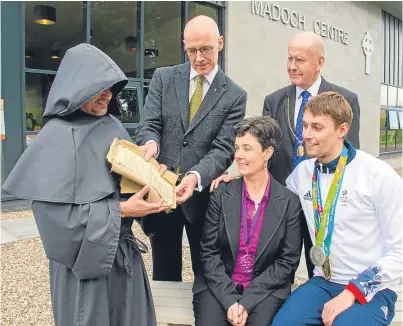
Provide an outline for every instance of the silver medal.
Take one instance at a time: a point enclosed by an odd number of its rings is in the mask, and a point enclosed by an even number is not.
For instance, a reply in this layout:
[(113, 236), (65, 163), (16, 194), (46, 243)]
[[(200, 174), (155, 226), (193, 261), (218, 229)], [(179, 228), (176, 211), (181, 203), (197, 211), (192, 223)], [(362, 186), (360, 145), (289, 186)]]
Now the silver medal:
[(323, 265), (325, 261), (326, 257), (325, 252), (323, 248), (316, 245), (312, 247), (310, 251), (310, 258), (312, 262), (315, 266), (319, 266), (319, 267)]
[(241, 268), (243, 272), (248, 273), (252, 272), (253, 271), (254, 261), (252, 255), (251, 255), (248, 253), (246, 253), (246, 254), (242, 256), (240, 263)]

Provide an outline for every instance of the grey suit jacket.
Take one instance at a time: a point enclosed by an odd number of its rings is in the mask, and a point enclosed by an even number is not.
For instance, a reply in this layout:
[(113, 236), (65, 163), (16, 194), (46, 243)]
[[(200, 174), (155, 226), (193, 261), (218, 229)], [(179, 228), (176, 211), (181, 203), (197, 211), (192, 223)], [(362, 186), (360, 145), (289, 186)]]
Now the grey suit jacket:
[(271, 177), (270, 196), (265, 211), (254, 262), (251, 283), (241, 297), (236, 290), (236, 285), (231, 279), (235, 266), (239, 249), (239, 243), (241, 220), (240, 216), (242, 200), (242, 177), (228, 183), (223, 183), (213, 192), (207, 212), (201, 243), (201, 258), (203, 266), (204, 275), (196, 274), (193, 289), (193, 293), (199, 293), (208, 287), (226, 311), (236, 300), (246, 308), (249, 314), (262, 300), (272, 295), (284, 300), (290, 295), (291, 281), (291, 276), (298, 267), (301, 247), (301, 221), (300, 217), (301, 205), (297, 196)]
[[(294, 129), (294, 114), (296, 91), (295, 85), (290, 85), (282, 88), (267, 96), (264, 101), (263, 111), (263, 115), (268, 115), (278, 121), (282, 130), (282, 142), (278, 151), (273, 157), (270, 163), (270, 171), (276, 180), (285, 185), (285, 180), (291, 173), (293, 169), (293, 148), (294, 140), (289, 129), (287, 118), (288, 114), (287, 104), (289, 99), (290, 113), (290, 121)], [(357, 94), (339, 86), (329, 83), (322, 76), (322, 81), (319, 89), (318, 94), (329, 91), (334, 91), (344, 96), (351, 106), (353, 111), (353, 121), (347, 139), (352, 143), (355, 148), (359, 149), (360, 145), (359, 139), (360, 117), (360, 108)]]
[(246, 92), (229, 78), (219, 69), (211, 85), (191, 123), (188, 122), (190, 62), (174, 66), (156, 69), (149, 87), (149, 92), (145, 102), (144, 115), (137, 132), (136, 141), (139, 146), (150, 140), (156, 141), (159, 145), (160, 152), (158, 158), (159, 163), (165, 164), (172, 172), (179, 166), (183, 177), (187, 171), (197, 171), (201, 177), (202, 193), (195, 191), (193, 196), (181, 206), (187, 220), (191, 222), (197, 219), (203, 219), (208, 202), (208, 185), (231, 165), (234, 158), (234, 147), (235, 141), (234, 126), (244, 118), (247, 98)]

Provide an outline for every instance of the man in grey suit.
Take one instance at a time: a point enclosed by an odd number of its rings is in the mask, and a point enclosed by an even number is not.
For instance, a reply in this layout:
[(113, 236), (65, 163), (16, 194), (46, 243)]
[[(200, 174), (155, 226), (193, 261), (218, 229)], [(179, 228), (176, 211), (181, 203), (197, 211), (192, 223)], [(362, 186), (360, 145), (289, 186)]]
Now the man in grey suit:
[(190, 247), (193, 271), (196, 275), (201, 270), (200, 251), (200, 240), (209, 197), (208, 187), (212, 180), (222, 174), (233, 162), (235, 137), (233, 127), (245, 117), (246, 92), (225, 75), (218, 65), (218, 53), (222, 50), (224, 41), (214, 20), (205, 16), (197, 16), (186, 24), (184, 32), (184, 46), (190, 62), (170, 67), (156, 69), (150, 85), (144, 109), (144, 117), (140, 124), (136, 138), (137, 144), (142, 146), (146, 152), (145, 159), (156, 157), (161, 164), (165, 164), (167, 168), (180, 174), (180, 182), (176, 189), (178, 208), (170, 214), (160, 213), (142, 220), (143, 231), (150, 236), (153, 256), (153, 280), (182, 281), (182, 233), (185, 226)]
[[(360, 144), (359, 139), (359, 128), (360, 108), (357, 95), (346, 89), (327, 82), (320, 74), (325, 58), (325, 46), (321, 37), (313, 32), (302, 32), (294, 37), (289, 44), (287, 65), (289, 77), (292, 85), (285, 87), (274, 92), (265, 98), (263, 109), (263, 115), (268, 115), (278, 121), (283, 132), (283, 138), (282, 143), (277, 153), (273, 158), (270, 165), (270, 170), (274, 178), (284, 185), (287, 178), (298, 163), (305, 159), (302, 136), (303, 124), (302, 119), (304, 106), (310, 97), (328, 91), (334, 91), (344, 96), (351, 106), (353, 111), (353, 121), (347, 138), (357, 150)], [(303, 223), (303, 234), (306, 259), (309, 277), (313, 277), (313, 266), (309, 258), (309, 251), (312, 245), (305, 223)]]

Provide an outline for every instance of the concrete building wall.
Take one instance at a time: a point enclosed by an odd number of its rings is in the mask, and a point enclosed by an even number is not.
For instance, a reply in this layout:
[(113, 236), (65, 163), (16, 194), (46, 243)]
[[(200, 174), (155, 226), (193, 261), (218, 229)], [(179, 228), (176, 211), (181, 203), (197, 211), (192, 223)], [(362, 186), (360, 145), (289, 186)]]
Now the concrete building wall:
[[(379, 152), (380, 87), (381, 77), (381, 10), (378, 4), (370, 2), (278, 2), (228, 1), (227, 6), (226, 67), (228, 75), (248, 92), (247, 116), (261, 115), (264, 98), (270, 93), (289, 84), (286, 66), (288, 44), (292, 36), (302, 31), (317, 31), (329, 35), (324, 38), (326, 46), (326, 56), (322, 76), (329, 81), (346, 88), (358, 94), (361, 108), (360, 128), (361, 148), (372, 155), (378, 156)], [(365, 57), (361, 44), (366, 32), (368, 31), (375, 47), (370, 60), (370, 74), (365, 74)]]

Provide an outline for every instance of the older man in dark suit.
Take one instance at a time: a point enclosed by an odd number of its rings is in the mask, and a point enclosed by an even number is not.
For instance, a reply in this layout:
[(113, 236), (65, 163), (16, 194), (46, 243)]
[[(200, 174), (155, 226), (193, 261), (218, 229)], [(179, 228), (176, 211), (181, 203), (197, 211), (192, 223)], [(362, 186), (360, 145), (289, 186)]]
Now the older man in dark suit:
[(235, 137), (233, 127), (244, 118), (246, 103), (246, 92), (225, 75), (218, 65), (218, 53), (222, 50), (224, 41), (214, 20), (205, 16), (197, 16), (186, 24), (184, 32), (184, 46), (190, 62), (179, 65), (157, 69), (154, 74), (144, 108), (144, 117), (140, 124), (136, 139), (137, 144), (144, 146), (146, 153), (145, 158), (156, 157), (161, 164), (165, 164), (167, 168), (180, 174), (180, 183), (176, 188), (178, 208), (170, 214), (157, 214), (142, 221), (143, 230), (150, 236), (153, 254), (153, 280), (181, 281), (182, 259), (182, 233), (185, 226), (190, 246), (193, 270), (195, 274), (201, 269), (200, 254), (200, 240), (209, 197), (208, 187), (212, 180), (222, 174), (233, 162)]
[[(302, 32), (294, 37), (289, 44), (287, 65), (289, 77), (292, 84), (274, 92), (265, 98), (263, 109), (263, 115), (268, 115), (278, 121), (283, 132), (283, 140), (277, 154), (273, 158), (270, 166), (270, 170), (275, 179), (284, 185), (286, 179), (300, 162), (305, 159), (305, 150), (302, 138), (303, 126), (302, 118), (304, 105), (311, 97), (327, 91), (335, 91), (344, 96), (351, 105), (353, 112), (353, 121), (347, 138), (355, 147), (359, 149), (359, 129), (360, 109), (357, 95), (346, 89), (328, 82), (320, 75), (325, 59), (325, 46), (321, 37), (312, 32)], [(305, 227), (303, 233), (305, 252), (309, 277), (313, 276), (313, 265), (310, 261), (308, 254), (312, 243)]]

